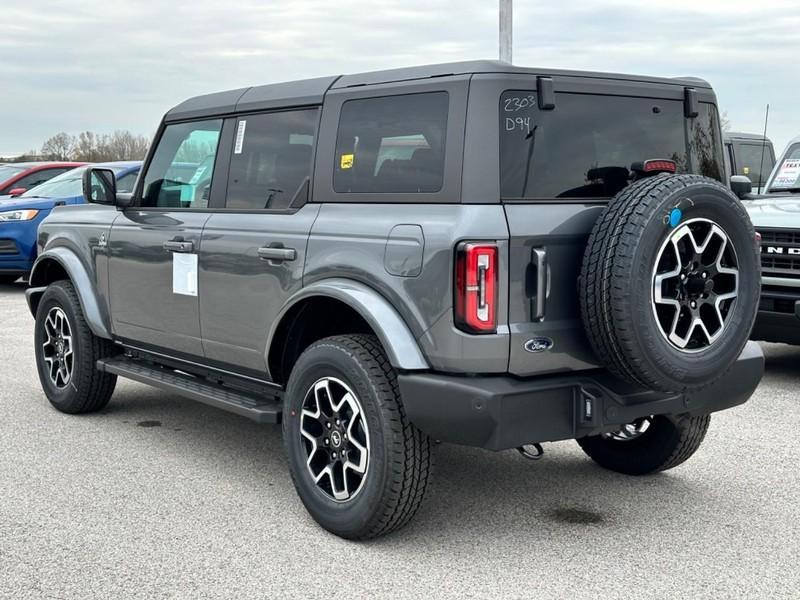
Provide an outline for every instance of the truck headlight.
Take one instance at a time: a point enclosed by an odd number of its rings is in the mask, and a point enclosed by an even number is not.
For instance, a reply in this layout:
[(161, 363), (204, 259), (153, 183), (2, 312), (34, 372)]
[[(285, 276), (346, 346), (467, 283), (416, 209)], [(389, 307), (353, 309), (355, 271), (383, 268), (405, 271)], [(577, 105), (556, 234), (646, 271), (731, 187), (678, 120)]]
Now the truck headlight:
[(0, 223), (5, 222), (11, 222), (28, 221), (34, 219), (40, 211), (32, 209), (25, 209), (23, 210), (0, 212)]

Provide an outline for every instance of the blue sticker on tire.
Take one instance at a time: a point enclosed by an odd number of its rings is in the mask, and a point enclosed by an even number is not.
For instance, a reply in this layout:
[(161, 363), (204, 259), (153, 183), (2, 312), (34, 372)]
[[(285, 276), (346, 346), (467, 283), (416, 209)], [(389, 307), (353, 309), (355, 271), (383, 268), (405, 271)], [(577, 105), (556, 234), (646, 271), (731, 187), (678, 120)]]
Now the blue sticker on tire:
[(683, 214), (680, 208), (674, 208), (670, 211), (669, 218), (669, 225), (673, 228), (677, 227), (680, 222)]

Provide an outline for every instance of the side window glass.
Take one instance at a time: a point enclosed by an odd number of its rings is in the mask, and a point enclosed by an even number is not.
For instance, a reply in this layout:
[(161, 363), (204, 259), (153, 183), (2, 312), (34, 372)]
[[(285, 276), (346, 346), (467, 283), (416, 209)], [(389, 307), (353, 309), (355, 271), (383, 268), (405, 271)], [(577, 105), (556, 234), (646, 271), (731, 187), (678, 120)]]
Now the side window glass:
[(32, 173), (16, 182), (13, 187), (18, 187), (28, 189), (32, 188), (46, 182), (55, 176), (67, 171), (64, 169), (44, 169), (39, 171)]
[(774, 165), (771, 152), (768, 145), (766, 143), (744, 143), (740, 145), (739, 156), (740, 159), (737, 164), (738, 170), (737, 174), (747, 176), (755, 186), (762, 186), (766, 181)]
[(251, 115), (237, 119), (233, 153), (231, 159), (227, 192), (226, 208), (238, 209), (284, 209), (301, 205), (305, 202), (308, 190), (318, 114), (317, 109), (311, 109)]
[(207, 208), (222, 122), (220, 119), (170, 125), (166, 127), (145, 176), (141, 206), (167, 208)]
[(689, 147), (695, 166), (696, 172), (700, 174), (720, 181), (724, 180), (724, 170), (723, 143), (719, 135), (720, 128), (718, 112), (715, 106), (701, 101), (699, 105), (699, 115), (690, 120), (689, 140)]
[(342, 193), (401, 193), (436, 192), (442, 189), (449, 99), (447, 92), (432, 92), (346, 101), (342, 106), (337, 140), (334, 170), (334, 191)]

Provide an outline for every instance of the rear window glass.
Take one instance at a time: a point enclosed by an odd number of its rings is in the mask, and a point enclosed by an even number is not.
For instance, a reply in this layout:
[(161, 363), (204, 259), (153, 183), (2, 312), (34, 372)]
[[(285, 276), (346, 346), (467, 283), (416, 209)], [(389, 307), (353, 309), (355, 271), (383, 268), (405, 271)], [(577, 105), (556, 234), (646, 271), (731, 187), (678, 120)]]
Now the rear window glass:
[(501, 195), (505, 198), (577, 198), (612, 197), (629, 183), (631, 164), (650, 159), (669, 159), (675, 162), (679, 173), (688, 172), (687, 146), (682, 101), (566, 93), (557, 93), (555, 110), (538, 111), (533, 91), (507, 91), (502, 95), (500, 105), (500, 151)]
[(334, 191), (341, 193), (394, 193), (437, 192), (442, 188), (449, 98), (446, 92), (427, 93), (391, 96), (347, 101), (342, 106), (337, 140), (334, 170)]

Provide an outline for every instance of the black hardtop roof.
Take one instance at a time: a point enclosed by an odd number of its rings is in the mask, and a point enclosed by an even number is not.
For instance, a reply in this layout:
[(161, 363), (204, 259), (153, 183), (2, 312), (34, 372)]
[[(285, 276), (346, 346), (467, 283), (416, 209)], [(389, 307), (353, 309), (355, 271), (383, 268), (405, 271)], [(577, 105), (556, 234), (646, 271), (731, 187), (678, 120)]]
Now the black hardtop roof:
[(710, 89), (710, 85), (704, 80), (690, 77), (670, 78), (629, 75), (612, 73), (519, 67), (505, 62), (488, 60), (478, 60), (401, 68), (348, 75), (323, 77), (243, 88), (198, 96), (184, 101), (167, 112), (164, 120), (173, 121), (211, 116), (288, 107), (310, 106), (321, 104), (328, 89), (335, 89), (448, 76), (497, 73), (510, 74), (575, 77), (643, 82), (657, 84), (689, 86)]

